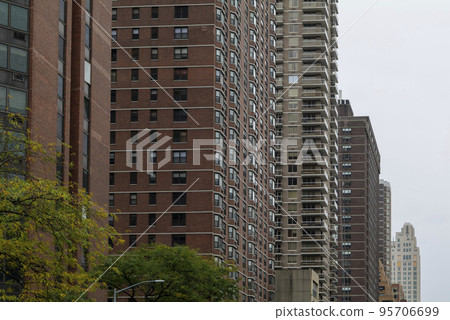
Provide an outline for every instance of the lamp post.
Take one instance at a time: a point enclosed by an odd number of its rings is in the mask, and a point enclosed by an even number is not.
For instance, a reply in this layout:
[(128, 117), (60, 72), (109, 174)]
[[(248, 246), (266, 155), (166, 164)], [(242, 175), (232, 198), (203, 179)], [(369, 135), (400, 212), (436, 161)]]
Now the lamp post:
[(123, 291), (137, 286), (141, 284), (148, 283), (161, 283), (166, 282), (163, 280), (151, 280), (147, 281), (143, 281), (132, 285), (128, 287), (124, 288), (120, 290), (116, 290), (114, 287), (114, 300), (112, 301), (116, 302), (117, 296), (117, 294)]

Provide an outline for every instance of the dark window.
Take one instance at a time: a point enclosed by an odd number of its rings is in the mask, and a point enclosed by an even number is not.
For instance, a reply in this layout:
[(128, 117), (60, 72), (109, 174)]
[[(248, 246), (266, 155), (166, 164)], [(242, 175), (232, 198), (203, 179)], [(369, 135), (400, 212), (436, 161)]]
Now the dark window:
[(130, 113), (130, 121), (133, 122), (138, 122), (138, 110), (131, 110)]
[(136, 226), (137, 224), (137, 215), (135, 214), (130, 214), (129, 217), (129, 226)]
[(115, 183), (115, 175), (114, 173), (110, 173), (109, 176), (109, 185), (113, 186)]
[(136, 235), (129, 235), (129, 247), (136, 247), (137, 237)]
[(185, 151), (174, 151), (173, 154), (173, 163), (186, 163), (187, 161), (187, 152)]
[(118, 9), (114, 8), (112, 10), (112, 21), (117, 21), (117, 10)]
[(139, 19), (140, 17), (140, 9), (138, 8), (133, 8), (132, 11), (132, 19)]
[(148, 244), (151, 245), (155, 244), (156, 242), (156, 235), (148, 235)]
[(172, 175), (172, 183), (175, 184), (186, 184), (186, 180), (187, 174), (186, 172), (173, 172)]
[(156, 89), (151, 89), (150, 92), (150, 100), (153, 101), (157, 101), (158, 99), (158, 90)]
[(175, 48), (174, 51), (174, 59), (177, 60), (181, 60), (188, 59), (188, 48)]
[(139, 137), (138, 135), (138, 131), (134, 130), (133, 130), (131, 131), (130, 132), (130, 139), (133, 144), (136, 144)]
[(110, 152), (110, 163), (111, 165), (115, 164), (115, 154), (114, 152)]
[(110, 207), (114, 206), (114, 194), (109, 194), (109, 205)]
[(174, 39), (188, 39), (188, 27), (175, 27), (174, 30)]
[(186, 224), (186, 213), (173, 213), (172, 216), (172, 226), (185, 226)]
[(188, 6), (175, 6), (175, 10), (174, 17), (178, 19), (184, 18), (188, 18)]
[(115, 122), (116, 124), (116, 111), (114, 110), (113, 109), (110, 113), (110, 123), (114, 124)]
[(158, 59), (158, 50), (157, 48), (153, 48), (152, 50), (151, 48), (151, 59), (156, 60), (154, 59)]
[(135, 40), (139, 39), (139, 34), (140, 32), (139, 28), (133, 28), (132, 31), (132, 39)]
[(288, 172), (297, 172), (298, 168), (297, 165), (288, 165)]
[(288, 184), (289, 186), (293, 186), (297, 185), (297, 178), (293, 178), (289, 177), (288, 180)]
[(186, 68), (178, 68), (174, 69), (174, 80), (188, 80), (188, 69)]
[(149, 205), (156, 205), (156, 193), (149, 193)]
[(129, 198), (129, 204), (133, 206), (137, 205), (137, 194), (135, 193), (130, 193)]
[(150, 133), (150, 137), (149, 135), (150, 142), (154, 143), (157, 142), (158, 134), (159, 133), (155, 130), (151, 130)]
[(173, 89), (173, 97), (175, 101), (187, 101), (188, 97), (187, 90), (187, 88), (181, 88), (177, 89)]
[(159, 17), (159, 8), (157, 7), (152, 7), (151, 10), (151, 18), (154, 19), (158, 19)]
[(130, 172), (130, 184), (132, 185), (136, 185), (137, 183), (137, 172)]
[(139, 99), (139, 91), (136, 89), (132, 89), (131, 92), (131, 101), (138, 101)]
[(112, 49), (111, 52), (111, 60), (114, 62), (118, 61), (117, 60), (117, 49)]
[(159, 31), (158, 27), (152, 27), (151, 30), (151, 39), (158, 39), (159, 37)]
[(110, 134), (110, 144), (113, 145), (116, 143), (116, 133), (115, 131), (111, 131)]
[(131, 79), (132, 81), (136, 81), (139, 80), (139, 69), (132, 69), (131, 72)]
[(157, 110), (150, 110), (150, 121), (157, 121)]
[(174, 110), (173, 111), (173, 121), (176, 122), (180, 122), (187, 121), (187, 112), (185, 110), (181, 109), (176, 109)]
[(156, 184), (157, 182), (157, 174), (156, 172), (153, 172), (148, 174), (149, 176), (149, 184)]
[(158, 69), (154, 68), (151, 68), (150, 71), (150, 75), (152, 80), (158, 80)]
[(117, 91), (115, 90), (111, 90), (111, 103), (115, 103), (117, 100)]
[(117, 29), (112, 29), (112, 31), (111, 36), (114, 41), (117, 41)]
[(134, 48), (133, 50), (132, 48), (131, 55), (133, 60), (139, 60), (139, 48)]
[(173, 133), (173, 141), (176, 142), (187, 142), (187, 131), (185, 130), (174, 130)]
[(172, 246), (181, 246), (186, 245), (186, 235), (172, 235)]
[(173, 192), (172, 195), (172, 203), (175, 205), (186, 205), (186, 201), (187, 195), (186, 193), (178, 192)]
[(156, 223), (156, 214), (149, 214), (148, 217), (148, 225), (151, 226), (153, 225), (153, 227)]
[(111, 82), (117, 82), (117, 70), (111, 70)]
[(61, 61), (65, 61), (65, 40), (60, 36), (59, 35), (58, 44), (58, 57)]

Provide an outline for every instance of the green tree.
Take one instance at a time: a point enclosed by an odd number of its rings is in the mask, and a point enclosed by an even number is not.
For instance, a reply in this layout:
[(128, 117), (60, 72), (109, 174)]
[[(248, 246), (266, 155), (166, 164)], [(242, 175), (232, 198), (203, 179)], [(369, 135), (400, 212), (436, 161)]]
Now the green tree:
[(0, 301), (71, 301), (77, 299), (95, 279), (93, 274), (88, 272), (88, 266), (93, 269), (108, 251), (108, 237), (114, 237), (114, 230), (105, 223), (108, 213), (98, 207), (84, 190), (72, 185), (62, 185), (56, 180), (46, 180), (31, 176), (25, 168), (29, 161), (51, 161), (56, 158), (51, 147), (46, 148), (28, 138), (29, 132), (18, 130), (18, 124), (11, 120), (8, 127), (0, 127), (0, 283)]
[(110, 256), (107, 261), (99, 270), (100, 272), (113, 265), (103, 276), (101, 281), (110, 288), (119, 290), (143, 281), (156, 280), (164, 280), (165, 283), (143, 284), (120, 293), (127, 296), (131, 301), (164, 302), (183, 302), (238, 301), (238, 281), (229, 278), (229, 273), (237, 270), (231, 266), (219, 266), (211, 259), (199, 256), (197, 251), (184, 246), (170, 247), (158, 244), (152, 248), (142, 247), (130, 250), (117, 261), (118, 257)]

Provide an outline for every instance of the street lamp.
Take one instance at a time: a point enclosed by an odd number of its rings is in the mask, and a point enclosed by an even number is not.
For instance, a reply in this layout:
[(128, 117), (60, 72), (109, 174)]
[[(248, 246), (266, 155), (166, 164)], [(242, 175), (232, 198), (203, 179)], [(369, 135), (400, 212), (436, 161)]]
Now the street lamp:
[(132, 285), (123, 289), (119, 290), (116, 290), (114, 287), (114, 300), (112, 301), (116, 302), (116, 300), (117, 294), (123, 291), (134, 287), (144, 283), (161, 283), (166, 282), (163, 280), (151, 280), (147, 281), (143, 281)]

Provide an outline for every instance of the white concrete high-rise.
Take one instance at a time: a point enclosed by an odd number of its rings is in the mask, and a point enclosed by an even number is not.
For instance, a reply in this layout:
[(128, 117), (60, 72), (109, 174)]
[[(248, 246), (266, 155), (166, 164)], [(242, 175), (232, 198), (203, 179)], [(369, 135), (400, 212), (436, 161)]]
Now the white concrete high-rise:
[(403, 286), (405, 297), (408, 302), (421, 302), (421, 284), (420, 261), (420, 249), (417, 245), (417, 241), (414, 228), (411, 223), (405, 223), (401, 231), (396, 233), (395, 239), (392, 243), (392, 257), (391, 279), (392, 283), (398, 283)]

